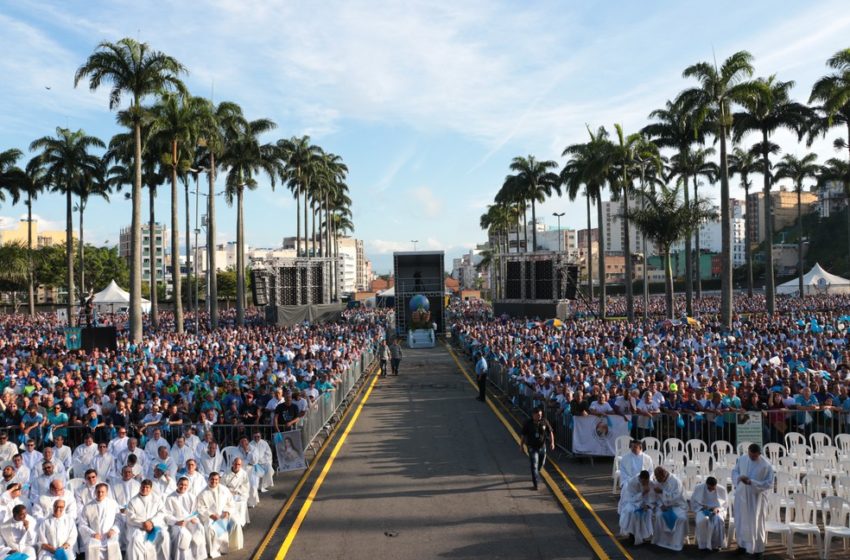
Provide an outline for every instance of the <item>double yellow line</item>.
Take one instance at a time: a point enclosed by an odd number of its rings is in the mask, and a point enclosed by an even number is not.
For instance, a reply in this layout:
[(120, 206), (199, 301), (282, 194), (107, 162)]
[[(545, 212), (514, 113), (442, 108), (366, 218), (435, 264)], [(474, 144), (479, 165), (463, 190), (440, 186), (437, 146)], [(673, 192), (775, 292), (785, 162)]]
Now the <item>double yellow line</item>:
[[(600, 560), (608, 560), (611, 558), (581, 518), (576, 510), (566, 497), (556, 481), (544, 469), (540, 475), (547, 484), (560, 504), (575, 524), (591, 548)], [(550, 459), (546, 462), (550, 464), (578, 498), (584, 507), (593, 517), (606, 534), (616, 545), (626, 560), (633, 560), (631, 556), (620, 543), (582, 495), (577, 488), (555, 462)], [(520, 436), (496, 406), (491, 398), (485, 402), (516, 442), (520, 443)], [(461, 372), (470, 384), (477, 389), (477, 385), (450, 346), (446, 343), (446, 348)]]
[[(275, 556), (275, 560), (284, 560), (318, 492), (351, 430), (356, 422), (378, 379), (377, 375), (373, 371), (373, 376), (364, 395), (339, 439), (333, 449), (320, 474), (301, 508), (297, 517), (280, 548)], [(339, 428), (344, 422), (347, 411), (333, 430), (325, 440), (310, 465), (301, 477), (270, 528), (252, 557), (252, 560), (260, 560), (274, 534), (291, 508), (304, 485)]]

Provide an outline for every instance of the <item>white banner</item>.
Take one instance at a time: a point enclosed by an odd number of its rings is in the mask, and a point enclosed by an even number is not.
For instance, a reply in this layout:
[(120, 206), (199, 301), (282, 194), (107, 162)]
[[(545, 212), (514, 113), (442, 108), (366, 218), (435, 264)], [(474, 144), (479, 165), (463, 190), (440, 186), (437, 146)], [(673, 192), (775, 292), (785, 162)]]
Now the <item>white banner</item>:
[(621, 436), (629, 436), (629, 429), (626, 420), (620, 416), (609, 416), (603, 417), (589, 416), (573, 417), (573, 453), (580, 455), (607, 456), (615, 457), (615, 440)]
[(277, 472), (282, 472), (305, 469), (307, 467), (302, 445), (301, 434), (301, 430), (293, 430), (274, 434), (274, 441), (278, 462)]

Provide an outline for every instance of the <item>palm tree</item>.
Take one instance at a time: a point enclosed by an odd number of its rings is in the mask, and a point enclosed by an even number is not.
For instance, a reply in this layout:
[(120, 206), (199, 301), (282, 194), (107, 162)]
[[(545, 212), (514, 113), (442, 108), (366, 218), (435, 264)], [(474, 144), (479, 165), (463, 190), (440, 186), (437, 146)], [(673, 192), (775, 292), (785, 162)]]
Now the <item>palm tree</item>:
[(767, 242), (765, 276), (765, 285), (767, 312), (772, 315), (775, 311), (775, 281), (772, 249), (773, 241), (773, 224), (770, 193), (772, 182), (770, 157), (771, 151), (770, 136), (779, 129), (790, 129), (795, 131), (801, 136), (811, 120), (811, 112), (808, 107), (790, 100), (789, 91), (794, 85), (793, 81), (779, 81), (774, 74), (767, 78), (759, 78), (754, 83), (756, 90), (753, 95), (743, 98), (741, 104), (745, 110), (734, 115), (734, 139), (737, 143), (747, 133), (752, 131), (760, 133), (761, 139), (758, 145), (762, 159), (762, 171), (764, 179), (764, 207), (766, 238)]
[(787, 154), (776, 164), (776, 179), (782, 179), (786, 178), (792, 180), (797, 197), (798, 244), (798, 284), (800, 297), (804, 296), (803, 275), (804, 275), (802, 250), (803, 238), (803, 229), (801, 195), (803, 191), (803, 184), (806, 179), (816, 179), (821, 167), (817, 164), (817, 154), (809, 153), (800, 158)]
[[(842, 185), (845, 198), (849, 201), (845, 209), (846, 213), (848, 233), (848, 247), (850, 247), (850, 163), (844, 160), (836, 158), (829, 158), (821, 168), (818, 180), (818, 187), (822, 189), (828, 188), (831, 183), (838, 182)], [(850, 262), (848, 262), (848, 273), (850, 273)]]
[(133, 123), (135, 173), (131, 196), (132, 202), (130, 288), (130, 339), (136, 343), (142, 340), (141, 291), (141, 265), (142, 261), (141, 232), (142, 148), (141, 132), (143, 115), (142, 98), (168, 90), (186, 91), (178, 76), (187, 71), (177, 60), (158, 51), (151, 50), (147, 43), (140, 43), (130, 38), (124, 38), (114, 43), (102, 41), (76, 73), (74, 79), (75, 87), (85, 78), (89, 78), (89, 86), (92, 91), (96, 90), (104, 83), (111, 84), (109, 99), (110, 111), (120, 106), (122, 96), (127, 95), (132, 97), (129, 115)]
[(488, 231), (488, 238), (494, 239), (495, 247), (491, 246), (487, 266), (479, 263), (480, 269), (488, 268), (491, 288), (496, 298), (501, 298), (501, 254), (508, 251), (509, 242), (508, 238), (510, 225), (514, 222), (507, 205), (501, 204), (494, 204), (487, 207), (487, 212), (481, 215), (479, 223), (481, 228)]
[[(643, 128), (642, 132), (652, 138), (655, 144), (662, 148), (669, 148), (677, 151), (670, 163), (677, 161), (685, 162), (689, 159), (693, 144), (702, 144), (705, 140), (705, 131), (703, 127), (698, 126), (697, 117), (692, 107), (686, 106), (686, 100), (681, 95), (673, 101), (668, 100), (663, 109), (658, 109), (650, 113), (649, 117), (656, 121)], [(685, 240), (685, 264), (686, 312), (689, 316), (693, 316), (693, 285), (692, 240), (689, 235)], [(680, 169), (678, 173), (681, 177), (683, 185), (684, 203), (689, 205), (690, 197), (688, 181), (690, 177), (685, 169)]]
[[(763, 164), (751, 150), (744, 150), (739, 147), (735, 147), (732, 154), (728, 158), (730, 176), (736, 174), (740, 176), (741, 186), (744, 190), (745, 194), (745, 204), (749, 199), (749, 190), (752, 185), (750, 178), (751, 173), (761, 173)], [(747, 273), (747, 282), (748, 296), (752, 298), (753, 292), (752, 249), (752, 240), (750, 235), (751, 221), (751, 212), (745, 212), (745, 254)]]
[(847, 135), (846, 140), (841, 138), (835, 140), (834, 144), (836, 148), (850, 151), (850, 47), (837, 52), (827, 61), (827, 66), (835, 71), (834, 73), (823, 77), (814, 84), (810, 96), (809, 103), (816, 102), (821, 103), (817, 108), (824, 118), (813, 123), (811, 134), (825, 134), (828, 129), (834, 126), (845, 126)]
[(0, 201), (5, 201), (5, 193), (17, 194), (20, 178), (20, 169), (16, 167), (17, 160), (22, 156), (22, 152), (17, 149), (9, 149), (0, 152)]
[(296, 255), (301, 256), (301, 197), (303, 193), (305, 200), (305, 233), (304, 237), (305, 255), (307, 251), (307, 236), (306, 209), (309, 186), (309, 180), (315, 173), (320, 161), (321, 149), (317, 146), (310, 144), (310, 137), (305, 135), (301, 137), (293, 137), (289, 139), (282, 139), (277, 142), (280, 157), (284, 166), (281, 176), (281, 180), (287, 183), (296, 200)]
[[(524, 246), (526, 253), (528, 249), (528, 230), (526, 221), (527, 209), (527, 205), (524, 195), (518, 187), (518, 183), (506, 179), (497, 193), (494, 200), (497, 204), (502, 204), (514, 208), (512, 213), (515, 218), (517, 254), (520, 252), (520, 247)], [(523, 243), (520, 242), (520, 231), (523, 235)]]
[(511, 182), (511, 187), (516, 190), (524, 200), (530, 201), (532, 213), (532, 252), (537, 251), (536, 220), (536, 202), (542, 203), (555, 192), (561, 194), (560, 181), (558, 175), (550, 170), (557, 168), (557, 163), (551, 160), (538, 161), (534, 156), (530, 155), (526, 157), (515, 157), (510, 165), (510, 169), (516, 173), (506, 178), (506, 183)]
[(35, 280), (33, 260), (33, 229), (32, 208), (33, 202), (47, 187), (45, 181), (44, 172), (39, 163), (38, 156), (30, 160), (25, 168), (13, 170), (15, 185), (13, 193), (26, 195), (27, 217), (28, 230), (27, 234), (28, 290), (28, 312), (32, 317), (35, 313)]
[(66, 198), (66, 262), (67, 274), (66, 285), (68, 296), (66, 308), (69, 326), (73, 326), (75, 322), (74, 307), (75, 297), (73, 247), (73, 211), (72, 197), (91, 173), (99, 164), (99, 158), (88, 151), (94, 148), (105, 148), (104, 143), (98, 138), (86, 135), (83, 130), (71, 131), (65, 128), (57, 128), (55, 137), (46, 136), (33, 141), (30, 146), (30, 151), (39, 152), (38, 165), (44, 173), (44, 180), (51, 190), (65, 194)]
[[(203, 99), (175, 93), (165, 93), (152, 109), (151, 135), (154, 143), (168, 147), (168, 152), (163, 154), (162, 161), (170, 168), (171, 182), (171, 216), (172, 294), (175, 316), (175, 328), (177, 333), (183, 333), (184, 323), (182, 301), (182, 291), (179, 258), (179, 239), (178, 176), (185, 173), (191, 166), (195, 153), (195, 147), (205, 114), (206, 103)], [(188, 213), (188, 183), (186, 183), (186, 201)], [(187, 230), (187, 260), (190, 242)]]
[(658, 191), (644, 194), (646, 205), (631, 212), (631, 221), (653, 241), (664, 259), (665, 279), (666, 313), (668, 318), (673, 319), (673, 281), (670, 250), (672, 245), (688, 236), (694, 227), (705, 219), (713, 219), (717, 216), (706, 199), (697, 198), (685, 205), (679, 198), (680, 185), (670, 188), (662, 185)]
[(700, 87), (690, 89), (682, 92), (681, 96), (685, 107), (696, 111), (695, 122), (698, 128), (707, 123), (712, 125), (713, 131), (720, 143), (721, 221), (721, 323), (730, 329), (732, 320), (732, 271), (730, 198), (727, 153), (727, 140), (733, 124), (732, 105), (746, 100), (757, 94), (760, 88), (748, 79), (753, 75), (752, 56), (747, 51), (740, 51), (727, 58), (720, 67), (704, 62), (697, 63), (685, 69), (682, 75), (687, 78), (693, 77), (700, 82)]
[[(4, 263), (0, 271), (0, 280), (8, 282), (14, 286), (20, 285), (28, 278), (30, 269), (28, 255), (26, 249), (22, 243), (18, 241), (12, 241), (6, 243), (0, 244), (0, 262)], [(12, 302), (16, 313), (17, 311), (17, 289), (13, 286), (12, 291)]]
[(79, 213), (79, 250), (80, 272), (80, 290), (83, 295), (86, 291), (85, 274), (84, 231), (83, 227), (85, 210), (90, 197), (95, 196), (100, 197), (108, 202), (111, 186), (107, 178), (108, 159), (104, 157), (98, 159), (93, 167), (87, 170), (83, 181), (79, 183), (75, 192), (79, 200), (75, 208)]
[(275, 178), (281, 171), (277, 148), (271, 144), (260, 144), (259, 136), (275, 128), (275, 123), (267, 119), (259, 119), (243, 123), (241, 127), (228, 133), (226, 141), (226, 147), (219, 160), (221, 166), (229, 168), (226, 177), (226, 200), (231, 206), (235, 198), (237, 209), (237, 256), (236, 271), (237, 283), (236, 292), (237, 326), (244, 326), (245, 304), (245, 266), (244, 243), (244, 214), (243, 205), (245, 189), (254, 190), (257, 186), (256, 175), (263, 171), (269, 178), (273, 189), (275, 184)]

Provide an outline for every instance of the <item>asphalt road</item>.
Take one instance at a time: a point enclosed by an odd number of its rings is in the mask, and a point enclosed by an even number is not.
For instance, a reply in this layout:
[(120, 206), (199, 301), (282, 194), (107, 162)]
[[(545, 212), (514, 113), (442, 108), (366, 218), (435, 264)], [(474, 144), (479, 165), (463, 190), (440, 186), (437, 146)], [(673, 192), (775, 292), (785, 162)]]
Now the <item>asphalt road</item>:
[(591, 551), (548, 490), (533, 491), (526, 458), (486, 405), (474, 400), (475, 392), (459, 372), (443, 346), (428, 350), (406, 350), (400, 376), (380, 379), (340, 451), (292, 543), (287, 558), (347, 559), (504, 558), (591, 558)]

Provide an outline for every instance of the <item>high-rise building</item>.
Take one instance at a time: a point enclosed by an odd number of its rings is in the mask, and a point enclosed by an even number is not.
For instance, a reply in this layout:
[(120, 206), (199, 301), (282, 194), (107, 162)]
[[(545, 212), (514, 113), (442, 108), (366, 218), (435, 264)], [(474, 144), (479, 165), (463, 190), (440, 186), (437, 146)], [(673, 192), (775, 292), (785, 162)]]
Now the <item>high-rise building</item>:
[[(39, 248), (66, 243), (66, 232), (63, 230), (49, 230), (39, 231), (39, 223), (37, 219), (33, 219), (30, 225), (32, 233), (33, 247)], [(27, 219), (21, 219), (11, 227), (0, 230), (0, 243), (7, 243), (14, 242), (26, 244), (28, 241)], [(77, 236), (75, 232), (72, 232), (72, 238), (77, 242)]]
[[(777, 191), (771, 192), (771, 202), (773, 217), (773, 231), (776, 232), (794, 224), (797, 218), (797, 193), (782, 187)], [(764, 212), (763, 193), (759, 192), (749, 193), (746, 205), (747, 214), (750, 218), (749, 229), (749, 238), (751, 243), (758, 244), (764, 241), (766, 236), (766, 224)], [(801, 196), (802, 214), (811, 212), (812, 206), (819, 203), (818, 194), (808, 191), (802, 191)], [(823, 213), (823, 203), (821, 203), (821, 213)]]
[[(165, 279), (165, 255), (168, 242), (168, 231), (164, 224), (155, 223), (153, 232), (154, 236), (154, 256), (150, 252), (150, 223), (144, 223), (141, 228), (142, 232), (142, 281), (150, 283), (152, 278), (151, 271), (152, 262), (154, 267), (156, 281), (162, 283)], [(119, 235), (119, 255), (129, 262), (131, 257), (131, 227), (121, 228)]]

